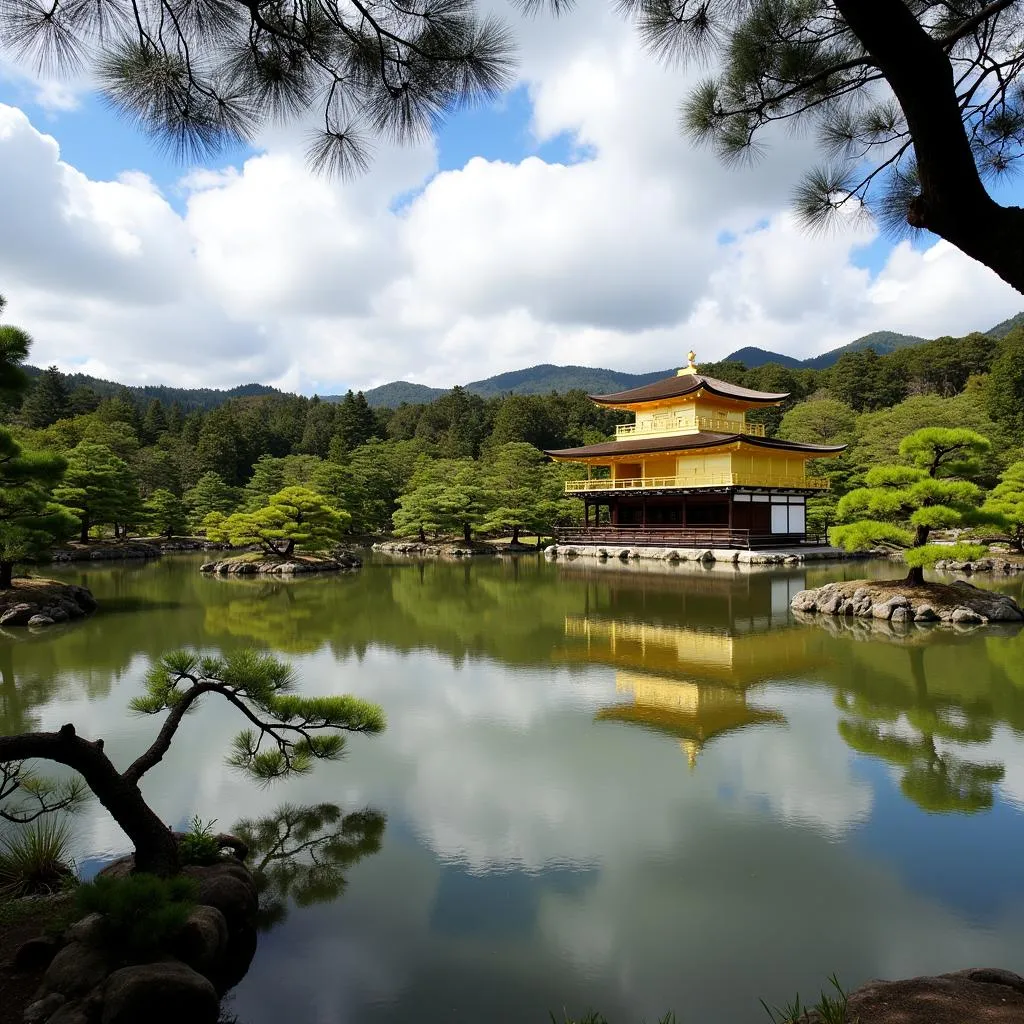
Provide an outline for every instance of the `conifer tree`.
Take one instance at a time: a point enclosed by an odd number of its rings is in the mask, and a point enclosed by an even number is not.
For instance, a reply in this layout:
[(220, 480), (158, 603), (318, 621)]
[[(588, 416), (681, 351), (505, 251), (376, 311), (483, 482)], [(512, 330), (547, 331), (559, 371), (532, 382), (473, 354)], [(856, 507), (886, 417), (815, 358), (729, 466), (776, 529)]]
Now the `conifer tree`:
[(982, 490), (966, 478), (978, 470), (980, 457), (990, 449), (989, 440), (968, 429), (924, 428), (903, 439), (899, 452), (909, 465), (876, 465), (865, 474), (865, 486), (847, 493), (838, 503), (837, 518), (841, 524), (830, 531), (830, 542), (848, 550), (867, 550), (884, 545), (903, 550), (909, 569), (907, 583), (919, 585), (924, 583), (923, 569), (942, 557), (976, 558), (985, 550), (977, 545), (940, 546), (928, 543), (932, 530), (956, 528), (985, 520), (980, 510)]
[(416, 536), (425, 541), (426, 534), (443, 535), (461, 534), (465, 544), (471, 544), (473, 531), (482, 524), (493, 499), (482, 478), (477, 464), (470, 459), (456, 460), (443, 459), (432, 462), (424, 462), (411, 479), (408, 490), (400, 497), (393, 518), (395, 533), (399, 536)]
[(228, 486), (216, 472), (206, 472), (201, 476), (196, 485), (185, 493), (184, 502), (189, 512), (190, 525), (194, 529), (198, 528), (211, 513), (219, 513), (225, 515), (237, 509), (240, 499), (239, 490)]
[(26, 397), (21, 409), (20, 418), (25, 425), (34, 428), (45, 428), (70, 414), (69, 392), (64, 380), (64, 376), (56, 366), (50, 366), (39, 376)]
[(182, 499), (165, 489), (157, 489), (145, 503), (144, 508), (147, 522), (159, 534), (169, 539), (184, 532), (187, 524), (187, 513)]
[(135, 515), (138, 502), (138, 490), (129, 466), (106, 446), (83, 440), (69, 455), (63, 483), (54, 490), (54, 498), (71, 509), (80, 521), (80, 541), (87, 544), (90, 530), (98, 525), (127, 523)]
[(304, 487), (287, 487), (271, 497), (263, 508), (250, 512), (237, 512), (219, 522), (206, 520), (207, 535), (212, 540), (230, 543), (234, 546), (259, 545), (267, 554), (280, 557), (291, 557), (297, 548), (311, 552), (324, 551), (339, 541), (351, 518), (348, 513), (331, 505), (323, 495)]
[(1018, 461), (1009, 466), (1003, 474), (1000, 481), (987, 498), (983, 506), (983, 511), (999, 518), (1009, 530), (1011, 544), (1019, 552), (1024, 552), (1024, 461)]

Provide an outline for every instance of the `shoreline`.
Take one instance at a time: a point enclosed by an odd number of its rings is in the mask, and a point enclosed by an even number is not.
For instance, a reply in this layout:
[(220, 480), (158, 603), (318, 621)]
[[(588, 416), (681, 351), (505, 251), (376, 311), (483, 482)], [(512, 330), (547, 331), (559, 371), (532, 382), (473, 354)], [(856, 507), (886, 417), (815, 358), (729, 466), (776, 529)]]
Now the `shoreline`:
[(860, 560), (871, 556), (863, 553), (852, 553), (829, 546), (753, 550), (747, 549), (730, 549), (626, 546), (571, 544), (552, 544), (542, 551), (547, 560), (586, 558), (607, 561), (616, 559), (626, 564), (636, 561), (687, 562), (733, 565), (801, 565), (810, 562)]

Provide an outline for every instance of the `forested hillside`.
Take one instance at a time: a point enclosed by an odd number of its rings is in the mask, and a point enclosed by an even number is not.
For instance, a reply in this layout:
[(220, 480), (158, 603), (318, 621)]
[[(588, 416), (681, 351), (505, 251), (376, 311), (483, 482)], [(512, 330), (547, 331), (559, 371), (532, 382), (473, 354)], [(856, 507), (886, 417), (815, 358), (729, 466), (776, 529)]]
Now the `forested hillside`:
[[(106, 398), (51, 368), (39, 375), (25, 395), (10, 397), (3, 414), (16, 440), (29, 450), (66, 456), (74, 487), (65, 489), (69, 508), (94, 486), (102, 493), (90, 518), (93, 531), (152, 526), (155, 504), (199, 530), (206, 516), (260, 503), (283, 486), (300, 485), (317, 490), (352, 515), (350, 529), (355, 533), (416, 532), (427, 522), (433, 532), (500, 531), (519, 525), (542, 530), (580, 515), (580, 503), (562, 498), (562, 482), (578, 469), (544, 462), (539, 451), (605, 440), (629, 415), (596, 407), (579, 388), (548, 395), (502, 395), (486, 398), (457, 387), (428, 402), (373, 409), (364, 395), (349, 393), (336, 403), (276, 392), (230, 398), (214, 409), (186, 408), (125, 389)], [(880, 356), (872, 350), (847, 352), (826, 371), (769, 364), (750, 369), (736, 360), (701, 365), (702, 372), (760, 390), (791, 393), (784, 406), (754, 413), (776, 434), (799, 441), (850, 444), (846, 454), (812, 469), (833, 479), (833, 493), (817, 502), (817, 516), (827, 518), (829, 506), (873, 465), (897, 459), (899, 438), (923, 426), (970, 427), (993, 442), (978, 482), (989, 488), (1007, 464), (1020, 457), (1024, 426), (1024, 328), (1017, 327), (999, 339), (983, 334), (937, 339)]]

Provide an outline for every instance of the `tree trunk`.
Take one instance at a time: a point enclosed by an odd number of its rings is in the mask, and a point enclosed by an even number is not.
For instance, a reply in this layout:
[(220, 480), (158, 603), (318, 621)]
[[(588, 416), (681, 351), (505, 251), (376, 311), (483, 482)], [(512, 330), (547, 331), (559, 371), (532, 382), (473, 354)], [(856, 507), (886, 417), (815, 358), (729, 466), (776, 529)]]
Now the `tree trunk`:
[(511, 543), (513, 545), (519, 544), (519, 534), (520, 528), (517, 524), (513, 528)]
[(134, 844), (137, 870), (167, 876), (176, 873), (179, 867), (177, 845), (170, 830), (147, 804), (135, 782), (125, 779), (117, 770), (103, 751), (103, 741), (87, 741), (76, 735), (73, 725), (64, 725), (57, 733), (28, 733), (0, 738), (0, 763), (17, 762), (34, 758), (51, 760), (74, 769), (82, 776), (91, 791)]
[(981, 180), (961, 114), (952, 65), (938, 40), (931, 38), (904, 0), (836, 0), (836, 8), (889, 83), (904, 113), (913, 144), (920, 184), (920, 194), (912, 200), (906, 218), (911, 226), (930, 230), (993, 270), (1018, 291), (1024, 291), (1024, 209), (999, 205), (988, 193)]
[(909, 569), (905, 582), (909, 585), (920, 586), (925, 583), (923, 566), (914, 566)]
[(463, 526), (463, 534), (465, 545), (471, 545), (472, 543), (471, 525), (467, 522)]
[(89, 539), (89, 527), (90, 525), (88, 519), (83, 517), (81, 521), (80, 542), (83, 544), (87, 544)]
[(291, 539), (286, 543), (285, 549), (283, 553), (283, 557), (290, 557), (293, 553), (295, 545), (295, 541)]
[(420, 543), (424, 543), (425, 545), (427, 539), (425, 533), (424, 529), (421, 524), (419, 527), (419, 539)]
[(12, 588), (14, 563), (13, 561), (0, 561), (0, 589), (8, 589)]

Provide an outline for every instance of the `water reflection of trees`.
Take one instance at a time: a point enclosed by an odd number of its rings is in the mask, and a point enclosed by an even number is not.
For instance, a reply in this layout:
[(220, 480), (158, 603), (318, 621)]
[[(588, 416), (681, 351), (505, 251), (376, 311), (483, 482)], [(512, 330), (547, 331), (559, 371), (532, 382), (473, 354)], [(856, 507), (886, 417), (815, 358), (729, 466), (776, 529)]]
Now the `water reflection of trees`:
[(1006, 771), (1002, 764), (971, 760), (948, 748), (947, 742), (963, 746), (990, 741), (995, 720), (991, 703), (979, 697), (954, 699), (929, 690), (924, 648), (913, 644), (897, 651), (904, 660), (910, 686), (890, 680), (887, 687), (872, 682), (859, 691), (841, 688), (837, 694), (837, 704), (848, 716), (839, 722), (839, 733), (854, 750), (883, 760), (901, 770), (901, 791), (925, 811), (972, 813), (992, 807), (994, 785), (1002, 780)]
[(301, 806), (284, 804), (271, 814), (260, 819), (239, 821), (232, 830), (249, 846), (248, 865), (256, 880), (260, 895), (259, 930), (266, 931), (281, 923), (287, 916), (290, 901), (301, 907), (333, 901), (341, 896), (347, 884), (345, 872), (364, 858), (380, 850), (386, 823), (385, 815), (372, 809), (364, 809), (344, 815), (335, 803)]

